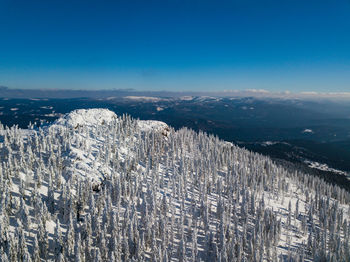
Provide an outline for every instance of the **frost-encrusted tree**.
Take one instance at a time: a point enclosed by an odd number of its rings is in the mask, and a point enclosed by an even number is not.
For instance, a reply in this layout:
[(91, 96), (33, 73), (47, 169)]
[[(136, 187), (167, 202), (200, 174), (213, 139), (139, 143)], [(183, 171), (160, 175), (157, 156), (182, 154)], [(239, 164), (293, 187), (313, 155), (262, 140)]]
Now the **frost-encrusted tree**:
[(40, 248), (38, 240), (36, 235), (34, 235), (33, 247), (32, 260), (32, 261), (36, 262), (40, 262), (41, 261), (40, 258)]
[(39, 224), (38, 231), (37, 236), (38, 234), (38, 245), (39, 253), (41, 258), (46, 259), (48, 258), (48, 250), (49, 244), (48, 233), (46, 229), (46, 222), (42, 220)]

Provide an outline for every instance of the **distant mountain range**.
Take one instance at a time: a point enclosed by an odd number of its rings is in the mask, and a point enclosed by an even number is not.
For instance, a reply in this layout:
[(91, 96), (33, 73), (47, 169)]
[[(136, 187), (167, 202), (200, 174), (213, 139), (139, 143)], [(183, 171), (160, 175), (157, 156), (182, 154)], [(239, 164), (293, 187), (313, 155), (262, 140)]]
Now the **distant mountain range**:
[(299, 99), (327, 99), (349, 101), (350, 99), (350, 92), (295, 92), (283, 91), (279, 92), (277, 91), (273, 92), (262, 89), (231, 90), (219, 91), (169, 91), (165, 90), (155, 91), (146, 91), (130, 89), (118, 89), (120, 88), (112, 89), (64, 89), (66, 88), (58, 89), (31, 89), (9, 88), (5, 86), (0, 86), (0, 97), (7, 98), (103, 98), (132, 96), (141, 97), (160, 97), (175, 98), (192, 96), (209, 97), (237, 97), (241, 98), (245, 97), (266, 98)]

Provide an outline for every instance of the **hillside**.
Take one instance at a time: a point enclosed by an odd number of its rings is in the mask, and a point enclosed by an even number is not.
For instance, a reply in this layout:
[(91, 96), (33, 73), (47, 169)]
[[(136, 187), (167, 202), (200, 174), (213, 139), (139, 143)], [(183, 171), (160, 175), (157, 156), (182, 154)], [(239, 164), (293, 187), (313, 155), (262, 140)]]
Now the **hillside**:
[(74, 110), (49, 125), (25, 130), (0, 126), (0, 261), (326, 261), (350, 261), (350, 194), (342, 188), (328, 184), (319, 178), (276, 164), (269, 158), (237, 147), (216, 137), (184, 128), (177, 131), (162, 122), (136, 120), (124, 115), (119, 117), (107, 109)]

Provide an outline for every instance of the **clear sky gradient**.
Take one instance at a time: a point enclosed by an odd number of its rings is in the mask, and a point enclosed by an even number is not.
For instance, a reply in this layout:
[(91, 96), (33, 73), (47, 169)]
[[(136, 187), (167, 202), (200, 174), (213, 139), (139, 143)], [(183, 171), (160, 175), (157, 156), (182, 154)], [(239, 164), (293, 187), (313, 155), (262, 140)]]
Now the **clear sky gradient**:
[(108, 89), (131, 88), (142, 90), (199, 90), (263, 89), (274, 91), (306, 91), (339, 92), (350, 91), (350, 0), (238, 0), (224, 1), (174, 0), (76, 1), (0, 0), (0, 84), (12, 88), (41, 88)]

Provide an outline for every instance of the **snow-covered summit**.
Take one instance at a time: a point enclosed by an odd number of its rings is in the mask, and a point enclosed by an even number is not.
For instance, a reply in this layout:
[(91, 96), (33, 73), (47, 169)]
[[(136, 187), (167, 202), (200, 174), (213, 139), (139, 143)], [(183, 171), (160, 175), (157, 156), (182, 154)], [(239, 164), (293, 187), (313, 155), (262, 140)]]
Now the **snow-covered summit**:
[(75, 128), (79, 126), (93, 126), (100, 125), (114, 121), (117, 119), (117, 115), (113, 112), (107, 109), (79, 109), (71, 112), (67, 114), (55, 121), (53, 125), (58, 125), (65, 126), (73, 128)]
[[(122, 130), (126, 130), (125, 125), (132, 120), (128, 117), (119, 117), (113, 112), (107, 109), (79, 109), (71, 112), (56, 120), (49, 128), (50, 132), (61, 134), (60, 129), (68, 127), (69, 136), (71, 139), (71, 143), (65, 147), (64, 156), (65, 168), (63, 173), (66, 179), (71, 177), (80, 178), (91, 180), (96, 182), (101, 181), (112, 175), (113, 168), (100, 161), (102, 155), (106, 155), (106, 143), (110, 143), (117, 148), (113, 150), (118, 152), (119, 161), (123, 162), (125, 158), (131, 157), (130, 148), (141, 141), (139, 135), (153, 132), (164, 136), (168, 136), (170, 129), (164, 122), (149, 120), (133, 120), (133, 124), (129, 125), (127, 134), (124, 138)], [(115, 158), (115, 154), (108, 153), (110, 158)]]
[[(117, 115), (113, 112), (107, 109), (93, 108), (95, 109), (78, 109), (66, 114), (57, 120), (51, 125), (52, 127), (61, 126), (72, 128), (84, 127), (90, 127), (102, 125), (110, 124), (114, 122), (118, 119)], [(169, 131), (169, 128), (167, 124), (163, 122), (154, 120), (137, 120), (137, 126), (141, 132), (152, 131), (159, 131), (165, 133)]]

